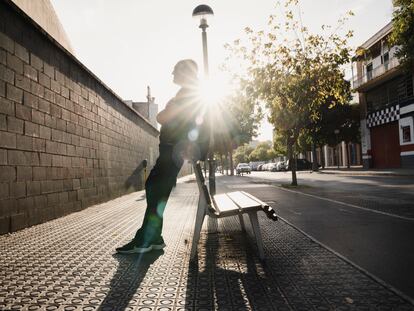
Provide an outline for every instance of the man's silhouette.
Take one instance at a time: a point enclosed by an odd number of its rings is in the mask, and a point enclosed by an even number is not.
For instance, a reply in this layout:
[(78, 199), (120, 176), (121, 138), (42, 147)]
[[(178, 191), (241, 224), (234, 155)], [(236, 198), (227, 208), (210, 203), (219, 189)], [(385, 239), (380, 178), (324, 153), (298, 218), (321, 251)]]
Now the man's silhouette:
[(147, 207), (141, 228), (137, 231), (133, 240), (125, 245), (116, 249), (118, 253), (143, 253), (164, 248), (165, 244), (161, 234), (163, 221), (163, 213), (170, 194), (176, 183), (177, 176), (183, 164), (185, 155), (199, 160), (206, 152), (205, 148), (198, 148), (208, 144), (200, 144), (200, 128), (203, 123), (203, 109), (199, 95), (197, 74), (198, 70), (197, 65), (193, 60), (188, 59), (177, 62), (173, 71), (173, 82), (181, 87), (176, 96), (169, 101), (164, 109), (157, 116), (157, 120), (161, 125), (160, 133), (159, 156), (145, 184)]

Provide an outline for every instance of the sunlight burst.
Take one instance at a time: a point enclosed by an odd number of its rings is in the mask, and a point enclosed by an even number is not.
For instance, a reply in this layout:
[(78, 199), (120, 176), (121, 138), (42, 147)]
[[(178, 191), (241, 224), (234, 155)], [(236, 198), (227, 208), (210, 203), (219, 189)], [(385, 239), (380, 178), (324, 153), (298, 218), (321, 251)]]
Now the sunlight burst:
[(216, 75), (205, 78), (200, 81), (200, 96), (203, 103), (208, 106), (213, 106), (213, 107), (217, 105), (224, 100), (226, 96), (228, 96), (232, 92), (232, 87), (227, 78), (223, 75)]

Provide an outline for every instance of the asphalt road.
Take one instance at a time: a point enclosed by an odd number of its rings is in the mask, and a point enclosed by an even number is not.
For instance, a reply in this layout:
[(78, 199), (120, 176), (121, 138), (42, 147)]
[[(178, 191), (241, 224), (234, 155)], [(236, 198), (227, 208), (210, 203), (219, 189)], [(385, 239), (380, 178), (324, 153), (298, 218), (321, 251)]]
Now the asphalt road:
[[(392, 176), (374, 175), (370, 176), (358, 175), (311, 173), (303, 171), (298, 172), (298, 181), (300, 185), (300, 191), (351, 204), (359, 206), (405, 217), (414, 218), (414, 176)], [(254, 181), (260, 180), (277, 185), (284, 184), (289, 184), (291, 181), (291, 172), (253, 172), (249, 177), (254, 177)]]
[[(373, 178), (368, 177), (360, 178), (349, 178), (345, 176), (322, 176), (322, 174), (314, 174), (310, 176), (301, 175), (300, 182), (304, 187), (296, 189), (279, 187), (278, 183), (288, 182), (290, 175), (282, 173), (257, 173), (245, 177), (230, 177), (224, 176), (218, 178), (218, 187), (220, 191), (244, 190), (269, 203), (281, 217), (303, 231), (310, 236), (376, 277), (410, 297), (414, 300), (414, 218), (403, 216), (397, 216), (365, 207), (359, 208), (358, 202), (347, 203), (349, 197), (375, 196), (374, 202), (379, 203), (386, 201), (389, 207), (401, 205), (401, 200), (410, 200), (410, 195), (414, 203), (413, 181), (401, 177)], [(322, 192), (317, 189), (325, 185)], [(382, 194), (377, 198), (376, 193)], [(342, 196), (345, 191), (347, 196)]]

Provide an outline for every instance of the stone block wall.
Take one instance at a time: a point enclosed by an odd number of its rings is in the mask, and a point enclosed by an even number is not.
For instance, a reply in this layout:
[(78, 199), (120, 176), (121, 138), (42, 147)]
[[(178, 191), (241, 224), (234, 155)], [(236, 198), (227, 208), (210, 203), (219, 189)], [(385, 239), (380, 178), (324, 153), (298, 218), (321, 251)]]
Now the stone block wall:
[(149, 159), (149, 170), (157, 157), (159, 132), (142, 117), (127, 105), (73, 56), (58, 44), (10, 1), (5, 0), (0, 3), (0, 234), (11, 232), (61, 216), (116, 197), (125, 193), (143, 188), (143, 176), (142, 159)]

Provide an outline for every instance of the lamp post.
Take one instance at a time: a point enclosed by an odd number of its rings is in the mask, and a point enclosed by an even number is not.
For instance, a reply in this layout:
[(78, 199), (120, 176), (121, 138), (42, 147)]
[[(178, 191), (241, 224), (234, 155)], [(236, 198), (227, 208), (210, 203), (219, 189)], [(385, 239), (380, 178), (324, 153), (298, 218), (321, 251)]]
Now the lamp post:
[(339, 153), (339, 149), (338, 144), (339, 146), (338, 139), (339, 129), (335, 129), (334, 132), (336, 137), (337, 145), (337, 167), (339, 170), (339, 159), (340, 161)]
[[(206, 29), (209, 27), (207, 21), (207, 17), (215, 15), (214, 14), (213, 10), (207, 5), (202, 4), (197, 6), (193, 11), (192, 14), (193, 17), (199, 19), (200, 22), (199, 27), (202, 31), (202, 38), (203, 56), (204, 70), (205, 78), (207, 79), (209, 75), (208, 53), (207, 44), (207, 34)], [(215, 177), (214, 158), (214, 154), (211, 150), (208, 155), (209, 171), (209, 184), (210, 192), (213, 196), (216, 192)]]
[(208, 57), (207, 40), (207, 34), (206, 30), (209, 26), (207, 22), (207, 17), (215, 15), (212, 9), (207, 5), (205, 5), (201, 4), (203, 5), (198, 5), (193, 11), (192, 16), (200, 21), (199, 28), (202, 29), (202, 38), (203, 54), (204, 72), (206, 77), (208, 77), (209, 73)]

